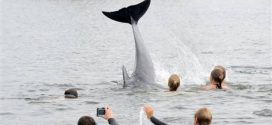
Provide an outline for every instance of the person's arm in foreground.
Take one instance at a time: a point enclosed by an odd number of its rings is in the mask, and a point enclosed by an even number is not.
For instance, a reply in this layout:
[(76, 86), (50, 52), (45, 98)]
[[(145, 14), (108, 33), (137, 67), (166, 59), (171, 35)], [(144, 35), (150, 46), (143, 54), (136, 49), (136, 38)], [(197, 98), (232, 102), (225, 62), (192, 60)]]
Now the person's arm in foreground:
[(145, 105), (144, 108), (145, 111), (148, 119), (150, 119), (153, 124), (158, 125), (167, 125), (167, 124), (159, 120), (153, 116), (153, 110), (151, 106), (147, 105)]
[(118, 124), (114, 118), (113, 119), (112, 111), (110, 107), (105, 107), (105, 115), (102, 117), (108, 121), (110, 125), (118, 125)]

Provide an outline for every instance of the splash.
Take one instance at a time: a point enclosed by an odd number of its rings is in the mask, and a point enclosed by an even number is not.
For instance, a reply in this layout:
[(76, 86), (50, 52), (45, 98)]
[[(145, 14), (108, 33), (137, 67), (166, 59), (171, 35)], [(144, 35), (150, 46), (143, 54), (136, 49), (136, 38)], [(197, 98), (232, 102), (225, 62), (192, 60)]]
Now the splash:
[(140, 118), (140, 124), (138, 125), (143, 125), (143, 120), (144, 110), (142, 106), (140, 109), (139, 120)]
[(156, 82), (163, 84), (166, 82), (170, 75), (174, 73), (179, 75), (182, 79), (182, 83), (185, 84), (203, 84), (204, 75), (203, 69), (199, 59), (196, 54), (192, 51), (192, 49), (185, 44), (184, 41), (189, 41), (178, 37), (178, 34), (169, 29), (168, 24), (166, 27), (162, 21), (161, 23), (159, 19), (154, 19), (151, 26), (148, 25), (146, 30), (151, 29), (152, 29), (152, 34), (148, 34), (148, 37), (154, 42), (150, 42), (147, 46), (151, 46), (154, 48), (151, 48), (152, 56), (154, 61), (153, 61), (155, 68), (156, 77)]
[[(191, 49), (186, 46), (183, 42), (173, 35), (171, 35), (171, 40), (175, 42), (170, 42), (168, 46), (171, 48), (170, 52), (165, 52), (167, 57), (167, 61), (165, 61), (165, 58), (155, 62), (156, 78), (157, 76), (156, 81), (164, 86), (166, 85), (168, 79), (171, 74), (177, 74), (181, 77), (183, 84), (203, 84), (204, 75), (203, 69), (198, 58), (197, 57), (191, 50)], [(169, 48), (163, 51), (168, 51)], [(158, 58), (162, 58), (160, 57), (155, 57)]]

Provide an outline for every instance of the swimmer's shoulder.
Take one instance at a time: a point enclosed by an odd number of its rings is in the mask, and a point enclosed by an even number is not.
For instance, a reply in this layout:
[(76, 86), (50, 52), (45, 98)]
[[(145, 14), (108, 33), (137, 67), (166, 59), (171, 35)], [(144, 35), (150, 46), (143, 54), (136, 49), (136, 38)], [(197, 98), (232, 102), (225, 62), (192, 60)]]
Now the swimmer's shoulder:
[(230, 90), (231, 89), (228, 84), (227, 82), (223, 82), (222, 87), (224, 90)]
[(228, 87), (230, 86), (224, 85), (223, 84), (222, 89), (226, 90), (230, 90), (232, 88)]
[(201, 89), (202, 90), (214, 90), (216, 88), (211, 85), (204, 85), (206, 86), (202, 86)]

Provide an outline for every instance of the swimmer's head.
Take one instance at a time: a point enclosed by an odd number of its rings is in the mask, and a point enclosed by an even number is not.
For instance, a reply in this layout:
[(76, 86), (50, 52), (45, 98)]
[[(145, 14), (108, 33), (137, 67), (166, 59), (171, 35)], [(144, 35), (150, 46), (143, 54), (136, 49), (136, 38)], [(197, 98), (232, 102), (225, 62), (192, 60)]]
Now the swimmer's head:
[(211, 73), (211, 77), (210, 75), (211, 81), (215, 81), (216, 83), (217, 88), (222, 89), (222, 83), (224, 80), (226, 75), (226, 71), (224, 67), (222, 66), (215, 66), (215, 67)]
[(82, 116), (78, 121), (78, 125), (96, 125), (96, 123), (94, 119), (92, 117), (88, 116)]
[(193, 124), (198, 125), (207, 125), (211, 124), (212, 119), (212, 115), (210, 111), (206, 108), (202, 108), (200, 109), (196, 112), (194, 118), (195, 116), (195, 123)]
[(178, 75), (177, 74), (173, 74), (169, 77), (168, 82), (169, 90), (172, 91), (176, 91), (180, 85), (180, 79)]
[(77, 98), (78, 96), (77, 90), (72, 88), (73, 89), (70, 89), (66, 90), (64, 94), (65, 96), (65, 98)]

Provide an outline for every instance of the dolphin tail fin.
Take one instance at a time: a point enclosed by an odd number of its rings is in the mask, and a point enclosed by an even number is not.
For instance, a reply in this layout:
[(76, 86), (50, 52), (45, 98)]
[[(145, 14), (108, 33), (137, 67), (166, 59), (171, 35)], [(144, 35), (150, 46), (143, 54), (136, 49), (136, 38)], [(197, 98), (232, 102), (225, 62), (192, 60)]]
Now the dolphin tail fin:
[(137, 23), (140, 18), (144, 15), (148, 8), (150, 4), (150, 0), (144, 0), (144, 1), (138, 4), (129, 6), (130, 7), (120, 9), (120, 10), (112, 12), (106, 12), (102, 11), (103, 14), (109, 18), (116, 21), (124, 23), (128, 23), (131, 24), (131, 20), (130, 17), (132, 17), (136, 22)]
[(129, 78), (127, 71), (124, 65), (122, 68), (123, 79), (124, 83), (123, 84), (123, 88), (127, 87), (127, 85)]

